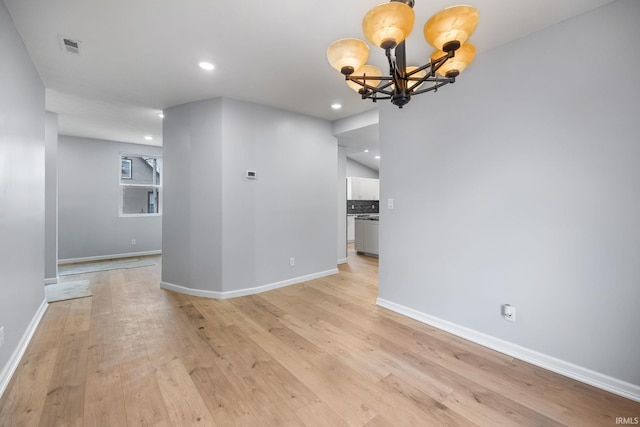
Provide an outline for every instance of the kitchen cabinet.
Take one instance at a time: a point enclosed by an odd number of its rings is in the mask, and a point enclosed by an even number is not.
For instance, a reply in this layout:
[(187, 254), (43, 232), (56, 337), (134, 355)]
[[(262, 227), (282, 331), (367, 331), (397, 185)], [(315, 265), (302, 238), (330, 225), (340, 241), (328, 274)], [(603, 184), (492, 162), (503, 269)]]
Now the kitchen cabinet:
[(355, 216), (351, 215), (347, 215), (347, 243), (351, 243), (355, 241)]
[(371, 178), (351, 177), (347, 177), (347, 200), (379, 200), (379, 180)]
[(377, 220), (355, 218), (355, 251), (377, 256), (379, 254), (378, 237), (379, 221)]

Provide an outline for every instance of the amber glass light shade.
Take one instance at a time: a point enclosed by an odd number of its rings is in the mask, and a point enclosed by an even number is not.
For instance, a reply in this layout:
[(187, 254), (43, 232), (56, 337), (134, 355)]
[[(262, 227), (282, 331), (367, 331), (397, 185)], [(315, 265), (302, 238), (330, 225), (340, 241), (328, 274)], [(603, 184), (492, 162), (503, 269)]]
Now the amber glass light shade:
[(364, 41), (353, 38), (345, 38), (334, 42), (327, 48), (327, 58), (332, 67), (343, 74), (349, 74), (358, 69), (367, 62), (369, 51), (369, 47)]
[[(474, 45), (467, 43), (461, 46), (460, 48), (455, 51), (455, 56), (449, 59), (437, 70), (437, 74), (447, 77), (454, 77), (461, 73), (474, 59), (476, 49)], [(442, 57), (446, 55), (446, 53), (442, 51), (436, 51), (431, 56), (432, 61)]]
[(415, 19), (415, 14), (412, 8), (405, 3), (397, 2), (390, 2), (376, 6), (367, 13), (363, 19), (362, 24), (363, 32), (366, 38), (374, 45), (384, 49), (393, 48), (407, 38), (413, 27)]
[[(380, 68), (372, 65), (364, 65), (353, 73), (353, 76), (365, 76), (363, 82), (369, 86), (377, 87), (381, 82), (381, 80), (369, 80), (369, 76), (370, 77), (382, 76), (382, 72)], [(359, 84), (352, 81), (347, 80), (347, 85), (352, 89), (358, 93), (363, 86)]]
[(474, 7), (461, 5), (446, 8), (432, 16), (426, 23), (424, 27), (424, 35), (427, 42), (436, 49), (443, 50), (447, 42), (458, 41), (461, 45), (465, 43), (476, 29), (479, 18), (479, 13)]

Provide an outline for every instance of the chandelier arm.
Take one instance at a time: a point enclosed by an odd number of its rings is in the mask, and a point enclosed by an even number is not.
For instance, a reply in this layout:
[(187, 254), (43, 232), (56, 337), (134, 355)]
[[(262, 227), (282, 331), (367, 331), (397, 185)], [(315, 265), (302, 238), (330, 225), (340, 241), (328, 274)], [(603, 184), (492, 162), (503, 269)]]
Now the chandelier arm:
[(448, 60), (454, 57), (455, 57), (455, 51), (453, 50), (451, 51), (450, 51), (445, 55), (431, 62), (431, 74), (434, 75), (437, 70)]
[(385, 80), (389, 80), (388, 82), (376, 88), (377, 89), (382, 92), (387, 93), (384, 90), (393, 86), (393, 78), (388, 76), (386, 76)]
[[(432, 63), (430, 62), (426, 64), (406, 73), (407, 80), (411, 76), (424, 70), (429, 69), (432, 67)], [(414, 80), (419, 79), (425, 79), (423, 78), (414, 78), (410, 80)], [(430, 74), (430, 72), (427, 72), (427, 78)]]
[(454, 83), (455, 82), (455, 78), (443, 78), (443, 80), (439, 80), (438, 83), (425, 89), (418, 90), (412, 93), (412, 95), (415, 95), (432, 91), (437, 91), (437, 89), (441, 87), (450, 83)]
[[(368, 76), (367, 79), (371, 80), (384, 81), (388, 81), (384, 85), (375, 88), (380, 91), (380, 90), (385, 89), (393, 85), (394, 81), (393, 76)], [(362, 86), (365, 76), (361, 76), (347, 75), (344, 80), (352, 81)]]
[(377, 80), (381, 81), (386, 80), (392, 80), (392, 77), (388, 76), (356, 76), (351, 75), (347, 76), (346, 75), (346, 80), (350, 80), (359, 83), (359, 79), (360, 80), (364, 81), (366, 77), (367, 80)]
[(369, 87), (367, 91), (365, 92), (368, 94), (383, 94), (388, 96), (390, 97), (394, 94), (390, 91), (384, 90), (379, 89), (381, 88), (373, 87)]
[(349, 75), (345, 76), (345, 80), (351, 81), (363, 87), (363, 89), (366, 89), (366, 93), (383, 93), (390, 96), (392, 92), (384, 90), (388, 87), (392, 85), (392, 77), (386, 76), (371, 76), (367, 79), (381, 81), (389, 80), (389, 82), (381, 87), (371, 86), (366, 83), (366, 76), (357, 76)]
[(363, 95), (363, 99), (370, 99), (374, 101), (375, 102), (378, 100), (386, 100), (391, 99), (391, 95), (379, 96), (376, 95), (380, 92), (370, 92)]
[[(391, 97), (393, 93), (389, 91), (385, 90), (381, 90), (380, 88), (375, 88), (374, 92), (377, 93), (381, 93), (386, 95), (390, 97)], [(380, 99), (382, 99), (381, 97)]]

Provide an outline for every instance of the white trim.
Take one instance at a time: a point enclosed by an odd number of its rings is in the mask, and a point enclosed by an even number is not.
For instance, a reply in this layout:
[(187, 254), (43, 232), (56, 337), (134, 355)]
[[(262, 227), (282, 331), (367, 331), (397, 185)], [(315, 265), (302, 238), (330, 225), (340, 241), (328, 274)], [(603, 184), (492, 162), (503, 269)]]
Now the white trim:
[(348, 258), (344, 258), (342, 259), (338, 259), (337, 262), (338, 265), (347, 263), (348, 262)]
[(161, 217), (163, 213), (145, 213), (139, 214), (141, 213), (133, 214), (127, 214), (121, 213), (120, 212), (119, 217), (124, 218), (136, 218)]
[(107, 255), (88, 257), (76, 258), (62, 259), (58, 260), (58, 265), (70, 264), (72, 263), (85, 262), (106, 260), (113, 259), (129, 258), (133, 257), (154, 255), (158, 255), (162, 254), (162, 250), (155, 250), (153, 251), (147, 251), (130, 253), (126, 253)]
[(224, 292), (196, 289), (186, 287), (162, 281), (160, 285), (161, 288), (189, 295), (208, 298), (219, 299), (226, 299), (257, 294), (267, 291), (319, 278), (339, 273), (338, 268), (328, 270), (315, 273), (265, 285), (237, 290)]
[(45, 298), (41, 304), (24, 333), (16, 348), (8, 361), (3, 368), (0, 374), (0, 398), (3, 395), (29, 344), (42, 318), (48, 307), (49, 306)]
[(640, 386), (626, 382), (556, 358), (483, 333), (450, 322), (381, 298), (376, 301), (377, 305), (453, 334), (460, 337), (502, 353), (573, 379), (627, 398), (636, 401), (640, 402)]
[(223, 292), (195, 289), (189, 288), (179, 285), (173, 284), (168, 282), (160, 281), (160, 288), (184, 294), (194, 296), (207, 298), (218, 299), (225, 299)]
[(57, 284), (59, 279), (58, 277), (53, 277), (55, 278), (45, 278), (44, 285), (46, 285)]

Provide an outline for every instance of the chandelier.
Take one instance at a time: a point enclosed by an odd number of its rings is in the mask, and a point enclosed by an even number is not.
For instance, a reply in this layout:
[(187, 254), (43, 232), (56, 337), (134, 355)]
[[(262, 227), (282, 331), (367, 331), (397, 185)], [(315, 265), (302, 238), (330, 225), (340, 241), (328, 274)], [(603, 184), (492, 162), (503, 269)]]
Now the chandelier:
[(365, 37), (371, 44), (384, 49), (389, 65), (389, 74), (384, 76), (379, 67), (365, 64), (369, 54), (369, 47), (364, 41), (353, 38), (340, 39), (332, 43), (327, 50), (327, 57), (331, 66), (344, 75), (347, 84), (365, 99), (370, 99), (375, 102), (380, 99), (390, 99), (393, 104), (401, 108), (410, 101), (412, 95), (433, 91), (449, 83), (454, 83), (456, 78), (471, 62), (475, 55), (475, 47), (467, 41), (477, 26), (479, 15), (477, 10), (471, 6), (454, 6), (446, 8), (432, 16), (424, 25), (424, 36), (427, 42), (436, 49), (427, 64), (420, 66), (407, 66), (406, 59), (405, 40), (412, 30), (415, 18), (413, 8), (415, 0), (392, 0), (370, 10), (363, 19), (362, 26)]

